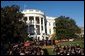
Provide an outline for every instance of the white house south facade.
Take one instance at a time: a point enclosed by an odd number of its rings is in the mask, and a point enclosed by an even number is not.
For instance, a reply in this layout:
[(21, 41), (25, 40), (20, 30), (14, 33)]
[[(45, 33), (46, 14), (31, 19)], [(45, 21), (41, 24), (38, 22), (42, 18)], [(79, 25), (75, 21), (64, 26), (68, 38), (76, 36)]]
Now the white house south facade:
[(45, 13), (39, 10), (33, 9), (25, 9), (27, 10), (23, 10), (22, 13), (24, 13), (24, 16), (27, 17), (27, 21), (26, 22), (28, 26), (28, 32), (30, 37), (36, 38), (42, 40), (43, 38), (46, 39), (48, 33), (49, 34), (53, 34), (53, 25), (55, 17), (49, 17), (44, 14)]

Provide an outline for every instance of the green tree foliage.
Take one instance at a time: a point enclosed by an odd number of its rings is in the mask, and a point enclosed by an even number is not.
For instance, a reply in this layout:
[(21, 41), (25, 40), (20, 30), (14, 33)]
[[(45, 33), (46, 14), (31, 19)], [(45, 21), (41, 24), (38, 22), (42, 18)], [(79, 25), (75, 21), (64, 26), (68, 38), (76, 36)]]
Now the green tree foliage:
[(2, 43), (6, 43), (11, 42), (9, 43), (15, 42), (24, 41), (25, 37), (27, 37), (28, 33), (27, 35), (27, 28), (28, 26), (26, 24), (26, 19), (27, 21), (26, 17), (22, 16), (25, 15), (21, 13), (20, 10), (19, 6), (15, 5), (11, 5), (13, 6), (9, 6), (3, 7), (1, 9), (1, 41)]
[(69, 38), (73, 38), (78, 36), (75, 34), (81, 33), (81, 32), (80, 28), (76, 25), (76, 22), (72, 19), (68, 17), (62, 16), (59, 17), (55, 19), (55, 25), (57, 25), (53, 28), (56, 30), (56, 35), (57, 39), (62, 39), (67, 38), (68, 39)]

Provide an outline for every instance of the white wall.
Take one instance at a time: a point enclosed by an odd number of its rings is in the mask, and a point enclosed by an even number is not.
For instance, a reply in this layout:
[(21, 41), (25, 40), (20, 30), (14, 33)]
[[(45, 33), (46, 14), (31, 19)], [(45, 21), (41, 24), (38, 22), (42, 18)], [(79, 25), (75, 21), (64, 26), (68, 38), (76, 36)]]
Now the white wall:
[[(45, 34), (45, 27), (46, 27), (47, 31), (47, 35), (48, 33), (50, 35), (54, 33), (53, 27), (54, 27), (53, 23), (56, 21), (54, 19), (57, 17), (51, 17), (45, 15), (42, 11), (33, 9), (26, 9), (28, 10), (23, 10), (22, 13), (24, 13), (24, 16), (27, 17), (27, 21), (25, 22), (29, 23), (29, 16), (33, 16), (34, 18), (38, 16), (39, 17), (40, 25), (39, 23), (40, 29), (40, 35), (37, 35), (38, 38), (39, 36), (41, 41), (43, 39), (42, 35), (43, 35), (44, 32)], [(41, 28), (41, 18), (43, 18), (43, 31)], [(46, 23), (48, 24), (45, 26), (45, 23), (44, 19), (48, 20), (47, 21)], [(30, 35), (32, 38), (34, 36), (35, 38), (35, 35)], [(35, 24), (35, 19), (33, 20), (34, 22), (34, 26)], [(51, 33), (50, 34), (49, 29), (51, 29)], [(49, 25), (50, 22), (50, 27)], [(46, 18), (44, 17), (46, 16)]]
[[(37, 12), (36, 10), (31, 11), (27, 10), (26, 10), (21, 13), (24, 13), (24, 16), (27, 17), (27, 21), (25, 22), (29, 23), (29, 16), (33, 16), (34, 18), (33, 23), (34, 21), (34, 28), (36, 28), (35, 24), (36, 25), (35, 17), (39, 17), (39, 19), (40, 23), (38, 24), (40, 27), (40, 35), (37, 35), (38, 38), (39, 36), (41, 41), (42, 39), (42, 33), (44, 32), (45, 34), (45, 25), (44, 21), (45, 17), (44, 18), (44, 13), (40, 11)], [(42, 32), (41, 25), (41, 18), (43, 18), (43, 30)], [(35, 37), (35, 35), (30, 35), (30, 37)], [(34, 31), (36, 32), (35, 29)]]
[[(55, 19), (54, 21), (55, 17), (48, 17), (46, 18), (47, 20), (47, 34), (50, 34), (50, 35), (54, 33), (53, 27), (54, 27), (53, 23), (55, 22)], [(51, 29), (51, 34), (50, 31), (49, 30)], [(49, 24), (50, 22), (50, 26)]]

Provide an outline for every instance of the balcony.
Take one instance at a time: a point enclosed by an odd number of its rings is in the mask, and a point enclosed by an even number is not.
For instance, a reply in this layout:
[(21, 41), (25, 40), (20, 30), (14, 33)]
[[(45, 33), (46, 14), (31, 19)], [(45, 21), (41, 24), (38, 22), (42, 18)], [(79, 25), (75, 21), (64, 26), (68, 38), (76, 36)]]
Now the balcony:
[(34, 25), (34, 21), (29, 21), (29, 25)]

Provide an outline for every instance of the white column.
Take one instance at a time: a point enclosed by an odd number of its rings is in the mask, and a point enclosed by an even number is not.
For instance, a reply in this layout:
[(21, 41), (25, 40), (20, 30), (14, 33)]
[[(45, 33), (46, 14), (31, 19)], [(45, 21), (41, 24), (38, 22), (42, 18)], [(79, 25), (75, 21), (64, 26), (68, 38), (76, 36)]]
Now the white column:
[(41, 17), (39, 17), (40, 25), (39, 23), (40, 27), (40, 36), (42, 32), (41, 29)]
[(53, 34), (53, 22), (51, 22), (51, 28), (52, 26), (51, 30), (51, 34)]
[(36, 19), (34, 15), (34, 28), (36, 28)]
[(44, 16), (43, 19), (43, 31), (45, 34), (45, 25)]
[(47, 27), (46, 25), (47, 30), (47, 34), (49, 34), (49, 32), (48, 21), (47, 22)]
[(39, 23), (40, 27), (40, 39), (41, 41), (42, 34), (41, 23), (41, 17), (39, 17), (40, 25)]
[(36, 38), (36, 19), (34, 15), (34, 29), (35, 35), (34, 33), (34, 38)]
[[(43, 33), (45, 33), (45, 21), (44, 20), (45, 18), (43, 16)], [(45, 35), (44, 38), (45, 39), (46, 39)]]
[(29, 16), (27, 16), (27, 19), (29, 23)]

